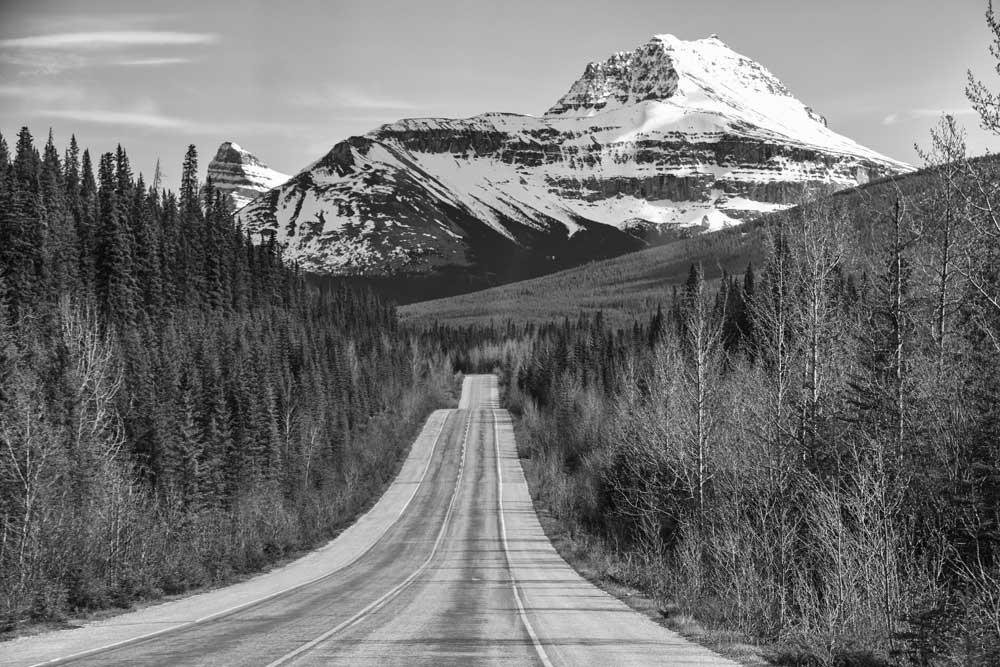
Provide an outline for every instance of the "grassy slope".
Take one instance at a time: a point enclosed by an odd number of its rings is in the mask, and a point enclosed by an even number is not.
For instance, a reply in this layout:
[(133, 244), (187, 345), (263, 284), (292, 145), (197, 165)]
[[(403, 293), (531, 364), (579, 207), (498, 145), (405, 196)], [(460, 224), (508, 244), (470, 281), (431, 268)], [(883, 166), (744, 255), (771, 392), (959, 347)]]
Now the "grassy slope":
[(750, 224), (738, 228), (678, 241), (666, 245), (584, 265), (545, 276), (468, 294), (422, 302), (401, 307), (400, 314), (404, 321), (414, 324), (430, 324), (436, 321), (458, 324), (506, 320), (543, 322), (566, 317), (574, 318), (582, 311), (600, 311), (620, 324), (631, 323), (635, 316), (645, 320), (656, 307), (669, 301), (671, 286), (684, 283), (692, 262), (702, 261), (708, 279), (718, 277), (724, 269), (731, 273), (743, 273), (749, 260), (756, 262), (761, 258), (761, 232), (758, 224)]

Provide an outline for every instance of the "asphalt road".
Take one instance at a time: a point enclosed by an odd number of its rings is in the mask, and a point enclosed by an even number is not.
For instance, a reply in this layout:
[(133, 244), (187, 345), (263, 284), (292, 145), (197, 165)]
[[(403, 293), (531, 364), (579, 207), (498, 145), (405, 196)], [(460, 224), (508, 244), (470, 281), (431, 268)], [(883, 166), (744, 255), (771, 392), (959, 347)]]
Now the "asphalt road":
[(544, 534), (533, 509), (516, 450), (509, 414), (499, 408), (495, 376), (467, 376), (459, 409), (433, 413), (394, 483), (372, 510), (330, 544), (286, 567), (239, 584), (83, 626), (0, 644), (0, 665), (25, 665), (60, 662), (76, 665), (459, 665), (488, 663), (560, 665), (736, 665), (666, 630), (584, 580), (560, 558)]

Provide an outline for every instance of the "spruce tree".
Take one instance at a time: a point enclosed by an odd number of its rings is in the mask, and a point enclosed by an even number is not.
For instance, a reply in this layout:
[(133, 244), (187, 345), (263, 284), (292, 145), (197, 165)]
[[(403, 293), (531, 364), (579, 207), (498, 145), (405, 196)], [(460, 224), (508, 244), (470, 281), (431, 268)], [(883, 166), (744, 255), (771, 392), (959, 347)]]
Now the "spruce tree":
[(6, 140), (0, 132), (0, 179), (2, 179), (10, 166), (10, 158), (9, 149)]
[(178, 276), (181, 281), (179, 288), (183, 302), (196, 304), (201, 302), (204, 292), (205, 231), (197, 178), (198, 161), (196, 146), (189, 145), (183, 162), (179, 202), (179, 237)]
[(9, 306), (14, 318), (25, 314), (26, 308), (40, 300), (44, 291), (44, 286), (41, 278), (44, 274), (42, 204), (40, 200), (39, 167), (39, 156), (33, 145), (31, 134), (25, 126), (19, 134), (15, 158), (7, 174), (0, 206), (0, 270), (3, 274)]
[(127, 223), (124, 207), (117, 190), (114, 155), (106, 152), (100, 159), (95, 262), (96, 294), (110, 324), (115, 325), (131, 321), (133, 290)]
[(44, 210), (45, 225), (44, 230), (44, 258), (50, 293), (50, 298), (55, 299), (60, 294), (70, 292), (78, 283), (79, 269), (77, 259), (78, 254), (77, 231), (73, 215), (67, 201), (65, 175), (50, 130), (49, 137), (44, 150), (40, 177), (41, 199)]
[(97, 197), (97, 188), (89, 150), (84, 150), (82, 159), (78, 209), (76, 219), (77, 228), (76, 232), (78, 248), (79, 277), (83, 288), (92, 291), (95, 283), (96, 229)]

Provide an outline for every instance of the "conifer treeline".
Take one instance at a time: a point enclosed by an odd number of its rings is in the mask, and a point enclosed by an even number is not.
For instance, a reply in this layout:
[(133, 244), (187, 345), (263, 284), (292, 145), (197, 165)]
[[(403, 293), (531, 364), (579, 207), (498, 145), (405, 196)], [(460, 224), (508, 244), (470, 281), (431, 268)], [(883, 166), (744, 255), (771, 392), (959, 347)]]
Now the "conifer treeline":
[(233, 572), (250, 571), (329, 535), (353, 515), (392, 474), (395, 461), (433, 397), (425, 360), (399, 333), (393, 308), (371, 293), (334, 286), (308, 287), (296, 268), (283, 262), (272, 238), (253, 241), (233, 224), (227, 200), (209, 184), (198, 185), (195, 147), (186, 151), (179, 195), (155, 191), (133, 176), (125, 150), (100, 155), (96, 163), (72, 141), (61, 157), (50, 138), (39, 154), (26, 127), (19, 134), (12, 156), (0, 136), (0, 623), (7, 628), (26, 618), (58, 618), (71, 611), (110, 605), (226, 579)]
[(534, 489), (587, 551), (606, 554), (616, 576), (653, 594), (664, 605), (749, 639), (776, 643), (788, 664), (1000, 664), (1000, 299), (1000, 227), (993, 213), (1000, 189), (997, 161), (964, 161), (959, 132), (947, 118), (936, 134), (937, 157), (923, 188), (904, 196), (889, 182), (858, 210), (848, 198), (793, 210), (769, 223), (766, 262), (709, 287), (695, 265), (685, 286), (665, 299), (666, 308), (628, 329), (614, 331), (595, 316), (541, 326), (492, 326), (427, 332), (452, 350), (462, 370), (497, 370), (505, 379), (508, 406), (521, 412), (528, 437), (520, 443)]

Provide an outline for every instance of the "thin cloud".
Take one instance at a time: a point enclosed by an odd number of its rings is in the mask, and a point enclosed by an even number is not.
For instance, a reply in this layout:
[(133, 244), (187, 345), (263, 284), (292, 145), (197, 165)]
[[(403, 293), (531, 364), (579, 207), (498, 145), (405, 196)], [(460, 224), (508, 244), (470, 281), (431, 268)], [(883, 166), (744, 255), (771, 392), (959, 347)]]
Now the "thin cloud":
[(155, 113), (126, 112), (99, 110), (43, 110), (39, 113), (48, 117), (105, 125), (119, 125), (155, 129), (192, 129), (195, 124), (185, 120)]
[(282, 122), (236, 121), (206, 122), (163, 114), (157, 110), (154, 104), (149, 103), (134, 108), (129, 111), (115, 111), (96, 109), (48, 109), (40, 111), (40, 114), (51, 118), (103, 125), (117, 125), (160, 130), (177, 130), (189, 133), (209, 135), (244, 135), (251, 134), (296, 135), (312, 129), (305, 126)]
[(218, 35), (211, 33), (199, 33), (164, 31), (108, 31), (61, 33), (0, 40), (0, 48), (37, 49), (96, 49), (132, 46), (159, 46), (209, 44), (218, 41)]
[(18, 69), (22, 75), (47, 74), (53, 74), (68, 69), (82, 68), (88, 66), (93, 58), (86, 58), (77, 53), (62, 51), (18, 50), (0, 50), (0, 63)]
[(153, 67), (174, 65), (191, 63), (193, 60), (189, 58), (177, 57), (166, 57), (162, 58), (144, 58), (110, 61), (109, 65), (132, 67)]
[(319, 90), (300, 91), (291, 96), (294, 102), (301, 106), (329, 109), (381, 111), (402, 111), (418, 109), (422, 106), (409, 100), (372, 94), (354, 87), (332, 86)]
[(345, 108), (380, 110), (413, 109), (419, 107), (412, 102), (400, 99), (375, 96), (357, 91), (343, 91), (342, 93), (334, 97), (334, 103)]
[(930, 118), (937, 118), (943, 115), (949, 115), (955, 117), (971, 115), (976, 113), (971, 107), (956, 107), (954, 108), (942, 108), (938, 109), (930, 108), (916, 108), (903, 112), (896, 112), (888, 114), (882, 119), (881, 124), (885, 126), (893, 125), (904, 120), (916, 120)]
[(318, 130), (315, 126), (306, 124), (282, 121), (235, 121), (228, 119), (207, 123), (199, 124), (198, 129), (204, 133), (238, 136), (258, 135), (287, 136), (298, 136), (307, 135)]
[(938, 117), (942, 115), (958, 116), (971, 115), (976, 112), (970, 107), (960, 107), (958, 108), (949, 108), (941, 109), (921, 108), (913, 109), (910, 113), (915, 117), (921, 118), (930, 117)]
[(80, 98), (80, 92), (78, 88), (67, 86), (31, 84), (0, 84), (0, 97), (10, 97), (37, 102), (47, 102), (62, 101), (72, 98)]
[(83, 12), (78, 13), (67, 11), (56, 14), (26, 14), (21, 17), (21, 23), (24, 27), (22, 32), (39, 35), (60, 33), (135, 30), (158, 30), (160, 26), (174, 24), (184, 19), (184, 15), (173, 12), (145, 11), (118, 11), (106, 15)]

